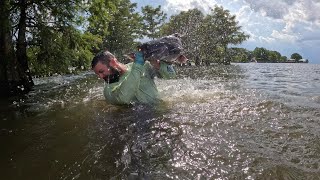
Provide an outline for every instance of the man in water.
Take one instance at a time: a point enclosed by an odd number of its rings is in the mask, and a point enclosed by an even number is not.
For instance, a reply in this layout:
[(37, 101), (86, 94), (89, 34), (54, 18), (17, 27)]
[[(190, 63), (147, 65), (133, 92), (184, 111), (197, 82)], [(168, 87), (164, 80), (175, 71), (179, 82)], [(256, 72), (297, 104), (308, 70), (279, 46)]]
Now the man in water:
[(112, 104), (131, 104), (137, 102), (147, 104), (152, 104), (156, 103), (160, 100), (157, 88), (155, 84), (154, 78), (157, 73), (159, 77), (168, 79), (176, 76), (173, 66), (161, 61), (154, 61), (151, 66), (150, 62), (144, 60), (143, 53), (139, 51), (134, 54), (134, 62), (126, 64), (120, 63), (113, 54), (108, 51), (104, 51), (99, 53), (93, 58), (92, 63), (92, 69), (100, 78), (105, 80), (107, 84), (104, 89), (104, 95), (107, 101)]

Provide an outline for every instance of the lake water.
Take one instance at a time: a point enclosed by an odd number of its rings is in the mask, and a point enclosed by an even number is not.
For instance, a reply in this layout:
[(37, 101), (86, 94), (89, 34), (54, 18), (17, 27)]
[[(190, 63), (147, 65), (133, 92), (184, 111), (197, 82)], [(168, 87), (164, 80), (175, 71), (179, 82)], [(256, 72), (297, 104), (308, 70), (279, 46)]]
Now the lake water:
[(184, 67), (178, 69), (179, 76), (172, 80), (155, 80), (164, 102), (156, 107), (138, 105), (133, 107), (108, 105), (102, 96), (103, 82), (90, 72), (72, 76), (59, 76), (35, 79), (35, 89), (24, 98), (15, 98), (0, 101), (0, 138), (1, 142), (0, 159), (1, 179), (96, 179), (251, 179), (320, 179), (320, 65), (304, 64), (271, 64), (249, 63), (228, 66), (194, 67)]

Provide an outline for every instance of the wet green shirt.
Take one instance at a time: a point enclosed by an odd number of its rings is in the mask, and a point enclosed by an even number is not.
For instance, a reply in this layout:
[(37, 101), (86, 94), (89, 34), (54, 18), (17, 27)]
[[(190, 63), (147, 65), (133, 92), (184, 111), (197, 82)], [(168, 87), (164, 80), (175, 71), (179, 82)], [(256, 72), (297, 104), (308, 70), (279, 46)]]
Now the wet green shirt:
[(145, 103), (150, 104), (158, 102), (160, 100), (157, 88), (154, 81), (154, 78), (157, 73), (160, 78), (170, 79), (169, 78), (175, 77), (176, 74), (172, 66), (162, 62), (160, 62), (160, 70), (156, 72), (152, 67), (152, 65), (146, 61), (144, 65), (140, 65), (135, 63), (126, 64), (128, 70), (125, 74), (121, 75), (119, 81), (111, 84), (107, 84), (104, 89), (104, 95), (108, 103), (115, 104), (130, 104), (136, 102)]

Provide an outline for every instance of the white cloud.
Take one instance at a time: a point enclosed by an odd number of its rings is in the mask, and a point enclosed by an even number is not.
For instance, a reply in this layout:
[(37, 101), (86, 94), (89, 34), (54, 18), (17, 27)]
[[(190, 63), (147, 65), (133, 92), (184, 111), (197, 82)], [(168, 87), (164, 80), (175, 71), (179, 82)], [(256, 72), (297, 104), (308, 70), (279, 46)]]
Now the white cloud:
[(288, 1), (270, 0), (245, 0), (243, 1), (247, 2), (254, 11), (259, 12), (264, 16), (268, 16), (277, 19), (279, 19), (283, 17), (283, 15), (287, 13), (287, 7), (291, 4), (289, 3), (293, 1)]
[(276, 40), (275, 39), (270, 37), (266, 37), (260, 36), (259, 38), (262, 43), (266, 42), (266, 43), (270, 44), (275, 42)]
[[(265, 36), (259, 38), (256, 43), (259, 44), (258, 40), (266, 42), (263, 46), (271, 47), (275, 47), (281, 49), (289, 54), (294, 51), (303, 51), (300, 53), (308, 56), (312, 59), (319, 57), (319, 52), (309, 49), (316, 49), (320, 44), (320, 10), (320, 0), (284, 0), (280, 1), (276, 0), (244, 0), (248, 5), (251, 9), (261, 16), (261, 19), (269, 18), (269, 22), (264, 22), (265, 26), (273, 28), (272, 32), (269, 36)], [(262, 32), (256, 32), (258, 37)], [(250, 21), (247, 26), (245, 27), (250, 27)], [(277, 27), (283, 27), (278, 29)], [(276, 25), (278, 22), (278, 26)]]
[(273, 37), (275, 39), (280, 40), (285, 42), (294, 43), (298, 38), (298, 36), (297, 35), (287, 34), (282, 32), (276, 31), (278, 30), (273, 30), (272, 35), (271, 33), (271, 37)]
[(166, 0), (166, 2), (163, 8), (165, 11), (170, 13), (171, 14), (176, 14), (180, 12), (181, 11), (187, 11), (187, 10), (196, 8), (200, 10), (205, 13), (208, 13), (212, 7), (218, 3), (214, 0), (174, 0)]
[[(279, 30), (274, 30), (270, 37), (277, 39), (277, 44), (279, 49), (283, 49), (289, 55), (295, 51), (303, 55), (304, 57), (309, 58), (314, 62), (318, 60), (317, 58), (320, 54), (317, 50), (313, 50), (320, 46), (320, 26), (319, 20), (320, 18), (318, 9), (320, 8), (320, 3), (315, 3), (317, 2), (310, 0), (305, 1), (297, 1), (288, 6), (288, 13), (284, 14), (281, 20), (285, 25), (283, 29)], [(275, 45), (275, 43), (271, 43), (270, 45)], [(292, 51), (289, 53), (287, 52)]]
[(245, 0), (253, 10), (259, 13), (264, 16), (269, 17), (276, 21), (285, 23), (284, 28), (280, 31), (276, 31), (271, 34), (272, 37), (278, 38), (284, 40), (288, 39), (291, 43), (293, 39), (297, 41), (303, 39), (303, 34), (317, 31), (315, 34), (320, 33), (318, 30), (320, 27), (320, 11), (317, 9), (320, 9), (320, 2), (315, 0), (303, 0), (305, 1), (294, 0), (288, 1), (290, 0), (277, 1), (279, 0)]

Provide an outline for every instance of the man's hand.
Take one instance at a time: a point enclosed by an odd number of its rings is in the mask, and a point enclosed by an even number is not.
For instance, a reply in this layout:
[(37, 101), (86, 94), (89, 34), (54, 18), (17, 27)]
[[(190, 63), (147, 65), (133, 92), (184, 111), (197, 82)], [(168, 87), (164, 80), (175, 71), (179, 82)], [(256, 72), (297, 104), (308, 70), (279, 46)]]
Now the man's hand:
[(176, 59), (177, 62), (183, 64), (181, 63), (186, 63), (188, 59), (185, 57), (187, 56), (181, 55)]
[(160, 70), (160, 60), (151, 60), (150, 63), (153, 67), (154, 68), (157, 70)]
[(109, 66), (113, 68), (113, 69), (117, 71), (121, 74), (125, 73), (127, 70), (126, 66), (118, 61), (116, 58), (114, 58), (110, 60)]
[(115, 69), (118, 69), (119, 67), (119, 63), (116, 58), (112, 58), (109, 63), (109, 66)]

